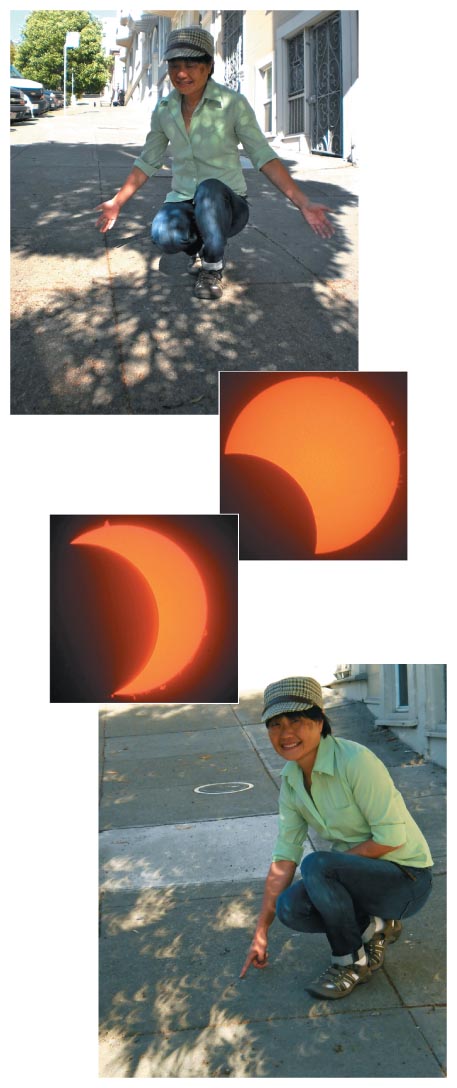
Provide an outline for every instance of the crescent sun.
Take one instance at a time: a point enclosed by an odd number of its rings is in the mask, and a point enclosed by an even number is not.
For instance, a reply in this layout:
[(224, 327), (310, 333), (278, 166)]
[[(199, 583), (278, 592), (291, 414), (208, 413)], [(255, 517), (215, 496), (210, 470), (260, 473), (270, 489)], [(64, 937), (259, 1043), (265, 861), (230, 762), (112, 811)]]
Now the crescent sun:
[(240, 412), (230, 430), (224, 452), (228, 454), (242, 454), (260, 457), (282, 468), (300, 485), (312, 507), (317, 529), (316, 555), (343, 549), (366, 536), (382, 519), (392, 502), (399, 482), (400, 460), (398, 445), (391, 425), (375, 401), (355, 387), (334, 378), (299, 376), (270, 386), (252, 399)]
[(148, 528), (126, 524), (111, 524), (107, 521), (103, 526), (83, 533), (70, 542), (76, 545), (89, 545), (104, 548), (124, 558), (142, 575), (156, 600), (158, 613), (158, 635), (152, 650), (148, 647), (139, 671), (115, 692), (114, 696), (135, 696), (146, 693), (164, 685), (189, 665), (195, 656), (205, 634), (208, 608), (205, 587), (199, 571), (184, 549), (164, 534)]

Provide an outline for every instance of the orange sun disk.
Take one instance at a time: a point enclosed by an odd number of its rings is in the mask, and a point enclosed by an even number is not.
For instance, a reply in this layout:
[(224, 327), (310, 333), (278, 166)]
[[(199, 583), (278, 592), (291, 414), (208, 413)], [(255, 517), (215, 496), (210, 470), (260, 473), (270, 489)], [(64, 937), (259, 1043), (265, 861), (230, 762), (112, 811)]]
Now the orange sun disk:
[(255, 397), (241, 410), (230, 431), (225, 448), (226, 454), (245, 454), (263, 458), (282, 468), (301, 486), (313, 509), (317, 532), (316, 554), (337, 551), (353, 544), (369, 533), (381, 520), (391, 504), (398, 485), (400, 469), (399, 449), (392, 427), (378, 406), (365, 394), (353, 386), (333, 378), (303, 376), (280, 382), (269, 387)]
[(165, 684), (185, 668), (193, 659), (205, 634), (207, 619), (207, 599), (204, 584), (198, 569), (185, 551), (170, 538), (152, 529), (126, 524), (110, 524), (106, 522), (104, 526), (84, 533), (73, 540), (72, 544), (91, 545), (107, 549), (124, 558), (143, 576), (156, 600), (158, 612), (158, 634), (154, 648), (146, 650), (141, 668), (132, 678), (115, 692), (116, 696), (144, 694)]

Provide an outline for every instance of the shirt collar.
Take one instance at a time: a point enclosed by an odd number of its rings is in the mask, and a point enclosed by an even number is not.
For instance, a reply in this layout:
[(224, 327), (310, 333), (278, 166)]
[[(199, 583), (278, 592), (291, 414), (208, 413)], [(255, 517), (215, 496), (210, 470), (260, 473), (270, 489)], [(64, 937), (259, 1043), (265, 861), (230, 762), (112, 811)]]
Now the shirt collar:
[(222, 104), (222, 100), (221, 89), (219, 85), (210, 77), (207, 83), (203, 97), (217, 101), (220, 104)]
[(321, 739), (315, 763), (313, 769), (315, 772), (328, 774), (334, 776), (335, 751), (334, 738), (330, 735), (325, 738)]

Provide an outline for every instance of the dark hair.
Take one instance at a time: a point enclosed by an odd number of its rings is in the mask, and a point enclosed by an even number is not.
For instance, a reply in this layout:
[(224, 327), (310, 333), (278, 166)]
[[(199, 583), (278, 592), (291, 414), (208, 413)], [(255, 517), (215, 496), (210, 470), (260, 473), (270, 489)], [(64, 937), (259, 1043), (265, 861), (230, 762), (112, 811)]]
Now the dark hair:
[(323, 738), (332, 733), (331, 725), (328, 718), (322, 709), (315, 705), (304, 712), (304, 716), (313, 720), (322, 720), (323, 722), (322, 736)]
[(211, 64), (211, 69), (208, 78), (211, 78), (214, 72), (215, 65), (214, 64), (214, 60), (209, 54), (205, 54), (200, 58), (199, 58), (201, 63), (206, 64)]
[[(322, 737), (324, 738), (332, 733), (332, 730), (330, 722), (327, 716), (321, 708), (314, 704), (312, 707), (302, 711), (289, 712), (284, 714), (284, 717), (294, 720), (299, 716), (312, 719), (312, 720), (316, 721), (323, 720)], [(273, 719), (267, 719), (266, 726), (268, 729), (269, 722)]]

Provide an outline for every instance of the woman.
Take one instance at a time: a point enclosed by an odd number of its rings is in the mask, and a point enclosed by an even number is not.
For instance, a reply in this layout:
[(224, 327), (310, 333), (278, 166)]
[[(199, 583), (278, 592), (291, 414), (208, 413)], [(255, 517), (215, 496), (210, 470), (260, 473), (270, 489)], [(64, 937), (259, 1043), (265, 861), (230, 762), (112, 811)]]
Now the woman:
[[(373, 972), (382, 967), (386, 945), (399, 937), (402, 928), (399, 919), (413, 915), (425, 904), (431, 891), (433, 863), (427, 843), (410, 814), (384, 765), (369, 749), (355, 742), (331, 736), (331, 726), (324, 712), (321, 687), (316, 680), (308, 677), (286, 678), (266, 688), (263, 716), (274, 750), (286, 761), (279, 799), (279, 833), (266, 881), (263, 902), (252, 944), (241, 973), (242, 978), (250, 966), (265, 968), (267, 958), (268, 930), (276, 915), (286, 926), (302, 932), (327, 934), (333, 962), (320, 978), (306, 987), (311, 994), (328, 999), (345, 998), (358, 985), (369, 981)], [(308, 825), (333, 844), (330, 850), (311, 853), (301, 862), (301, 880), (292, 884), (296, 868), (300, 861)]]
[(164, 57), (168, 62), (169, 77), (174, 89), (169, 96), (160, 101), (152, 115), (150, 131), (142, 152), (123, 186), (114, 198), (99, 205), (97, 210), (101, 212), (97, 225), (102, 233), (112, 228), (122, 207), (162, 164), (168, 147), (173, 159), (172, 189), (152, 225), (152, 239), (164, 252), (173, 253), (183, 250), (191, 257), (189, 271), (196, 275), (195, 295), (204, 299), (221, 298), (225, 248), (228, 238), (238, 233), (246, 226), (249, 216), (245, 182), (239, 161), (238, 144), (242, 143), (254, 166), (263, 172), (275, 186), (295, 204), (315, 233), (325, 238), (332, 235), (333, 229), (325, 213), (325, 206), (311, 203), (295, 183), (266, 140), (245, 97), (214, 81), (214, 40), (206, 30), (192, 26), (170, 32)]

